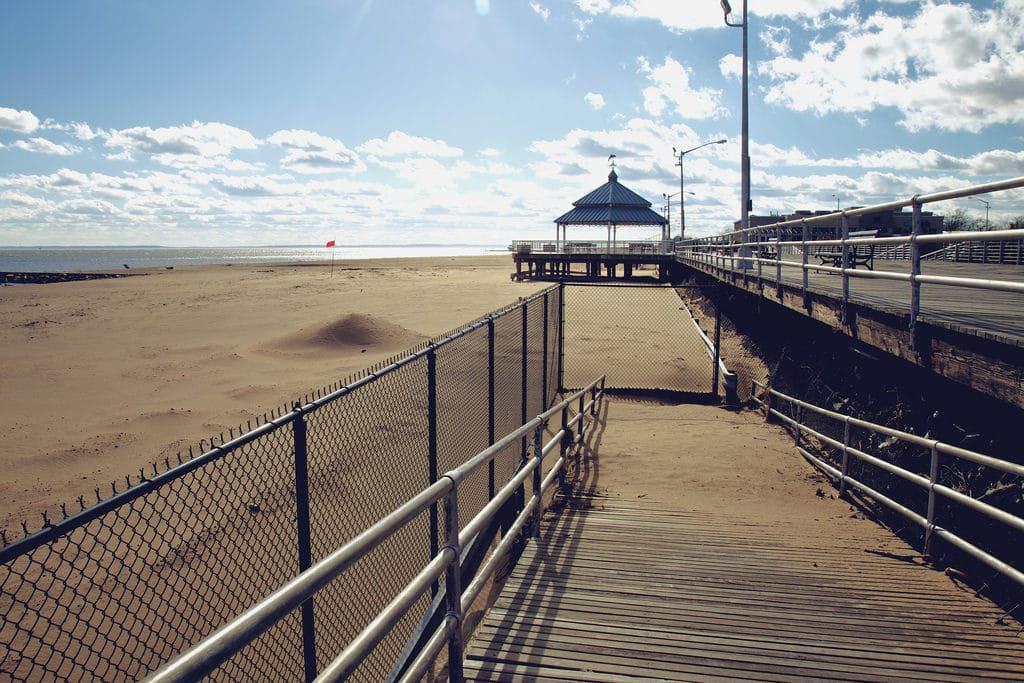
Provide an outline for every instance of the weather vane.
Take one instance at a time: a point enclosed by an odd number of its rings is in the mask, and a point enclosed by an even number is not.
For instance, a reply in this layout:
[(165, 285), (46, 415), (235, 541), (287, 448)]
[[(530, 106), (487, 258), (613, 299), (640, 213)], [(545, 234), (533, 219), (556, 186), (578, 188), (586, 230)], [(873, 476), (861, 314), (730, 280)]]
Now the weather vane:
[(610, 167), (614, 170), (616, 165), (614, 160), (617, 156), (615, 154), (611, 154), (610, 156), (609, 154), (608, 160), (610, 163)]

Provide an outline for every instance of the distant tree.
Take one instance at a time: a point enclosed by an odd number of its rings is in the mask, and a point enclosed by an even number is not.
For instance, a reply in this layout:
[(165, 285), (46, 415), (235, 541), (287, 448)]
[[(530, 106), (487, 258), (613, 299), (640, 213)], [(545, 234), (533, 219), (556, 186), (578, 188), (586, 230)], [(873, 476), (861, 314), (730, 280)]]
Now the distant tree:
[(957, 209), (951, 214), (945, 216), (943, 227), (944, 231), (967, 231), (980, 230), (984, 228), (984, 220), (980, 221), (969, 214), (963, 209)]
[(1005, 227), (1007, 229), (1024, 229), (1024, 214), (1019, 216), (1015, 217), (1008, 220)]

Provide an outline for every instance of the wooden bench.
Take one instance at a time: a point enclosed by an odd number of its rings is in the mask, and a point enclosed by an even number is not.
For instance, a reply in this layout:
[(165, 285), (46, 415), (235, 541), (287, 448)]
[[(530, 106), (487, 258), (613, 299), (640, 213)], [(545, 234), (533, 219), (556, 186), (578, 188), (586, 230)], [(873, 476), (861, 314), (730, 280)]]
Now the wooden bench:
[[(851, 245), (848, 247), (849, 261), (849, 267), (855, 269), (858, 265), (862, 265), (873, 271), (873, 262), (875, 250), (875, 243)], [(814, 255), (820, 259), (822, 265), (830, 265), (837, 268), (843, 268), (843, 251), (841, 246), (830, 245), (815, 248)], [(866, 230), (864, 231), (853, 231), (849, 233), (849, 238), (870, 238), (877, 237), (878, 230)]]

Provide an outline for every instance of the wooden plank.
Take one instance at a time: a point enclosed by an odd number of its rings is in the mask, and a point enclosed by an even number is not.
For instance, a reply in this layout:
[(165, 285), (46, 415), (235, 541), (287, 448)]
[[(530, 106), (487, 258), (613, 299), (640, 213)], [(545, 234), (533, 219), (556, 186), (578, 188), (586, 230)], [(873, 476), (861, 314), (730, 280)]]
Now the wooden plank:
[[(543, 538), (528, 545), (467, 649), (467, 680), (609, 681), (616, 680), (797, 680), (809, 677), (842, 680), (1021, 680), (1024, 676), (1024, 639), (998, 622), (999, 610), (955, 589), (947, 579), (924, 564), (866, 553), (852, 533), (844, 544), (819, 547), (799, 533), (799, 525), (768, 526), (740, 516), (697, 513), (638, 503), (608, 501), (608, 510), (597, 501), (593, 508), (566, 509), (557, 517), (548, 517)], [(897, 551), (910, 549), (894, 540)]]

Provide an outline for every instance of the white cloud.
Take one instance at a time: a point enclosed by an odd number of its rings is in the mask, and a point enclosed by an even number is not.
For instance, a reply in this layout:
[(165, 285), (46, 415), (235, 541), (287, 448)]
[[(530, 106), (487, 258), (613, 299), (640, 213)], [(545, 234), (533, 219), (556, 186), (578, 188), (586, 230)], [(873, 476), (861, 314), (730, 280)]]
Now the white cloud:
[(410, 156), (452, 158), (462, 156), (464, 150), (452, 146), (442, 140), (410, 135), (400, 131), (393, 131), (385, 139), (373, 138), (356, 147), (358, 151), (364, 154), (380, 157), (389, 157)]
[(926, 2), (912, 15), (903, 17), (877, 12), (861, 21), (852, 22), (829, 39), (816, 38), (799, 57), (788, 54), (788, 42), (775, 57), (758, 68), (772, 82), (765, 90), (765, 101), (819, 115), (840, 112), (856, 115), (890, 107), (902, 113), (901, 125), (913, 132), (928, 129), (978, 131), (993, 124), (1019, 124), (1024, 122), (1024, 1), (1003, 0), (990, 9), (975, 9), (966, 4)]
[(740, 79), (742, 74), (742, 60), (740, 55), (732, 54), (727, 54), (719, 60), (719, 69), (722, 75), (726, 78)]
[(495, 158), (501, 156), (501, 152), (494, 148), (484, 148), (479, 151), (479, 155), (490, 158)]
[(156, 128), (142, 126), (110, 131), (105, 143), (108, 147), (121, 149), (135, 153), (144, 153), (152, 155), (159, 160), (167, 161), (174, 158), (225, 157), (237, 150), (250, 150), (258, 147), (259, 141), (248, 131), (222, 123), (193, 121), (190, 125)]
[(64, 145), (55, 143), (47, 139), (40, 137), (34, 137), (27, 140), (18, 140), (10, 144), (9, 147), (17, 148), (28, 152), (66, 156), (74, 154), (81, 151), (81, 149), (72, 145)]
[(682, 118), (697, 119), (706, 119), (725, 115), (729, 113), (720, 105), (721, 91), (709, 88), (692, 88), (690, 84), (691, 69), (681, 64), (670, 57), (666, 57), (662, 65), (652, 66), (645, 57), (637, 60), (640, 73), (645, 75), (652, 85), (643, 90), (644, 107), (647, 112), (658, 117), (663, 115), (667, 107)]
[(587, 92), (584, 97), (585, 101), (595, 110), (599, 110), (605, 107), (606, 103), (604, 98), (601, 94), (593, 92)]
[(855, 155), (843, 157), (812, 157), (795, 147), (781, 148), (775, 145), (751, 142), (751, 155), (758, 165), (765, 167), (781, 166), (879, 169), (909, 171), (944, 172), (961, 172), (971, 176), (1013, 176), (1024, 175), (1024, 151), (997, 149), (961, 157), (932, 149), (922, 152), (899, 148), (882, 150), (862, 151)]
[[(650, 19), (658, 21), (667, 28), (676, 32), (713, 27), (724, 27), (723, 14), (719, 3), (713, 1), (681, 0), (576, 0), (577, 7), (585, 13), (592, 16), (601, 14), (628, 19)], [(855, 4), (855, 0), (760, 0), (751, 4), (750, 13), (765, 17), (814, 17), (846, 8)], [(738, 17), (734, 16), (732, 21), (739, 21)]]
[(288, 150), (281, 162), (282, 167), (306, 174), (343, 172), (356, 173), (365, 169), (365, 165), (356, 153), (349, 149), (339, 140), (310, 131), (293, 129), (278, 131), (268, 138), (269, 143), (283, 147)]
[(10, 130), (21, 133), (30, 133), (36, 130), (39, 126), (39, 120), (31, 111), (0, 107), (0, 129)]
[(529, 4), (530, 8), (537, 14), (546, 22), (550, 16), (550, 10), (537, 2), (531, 0)]

